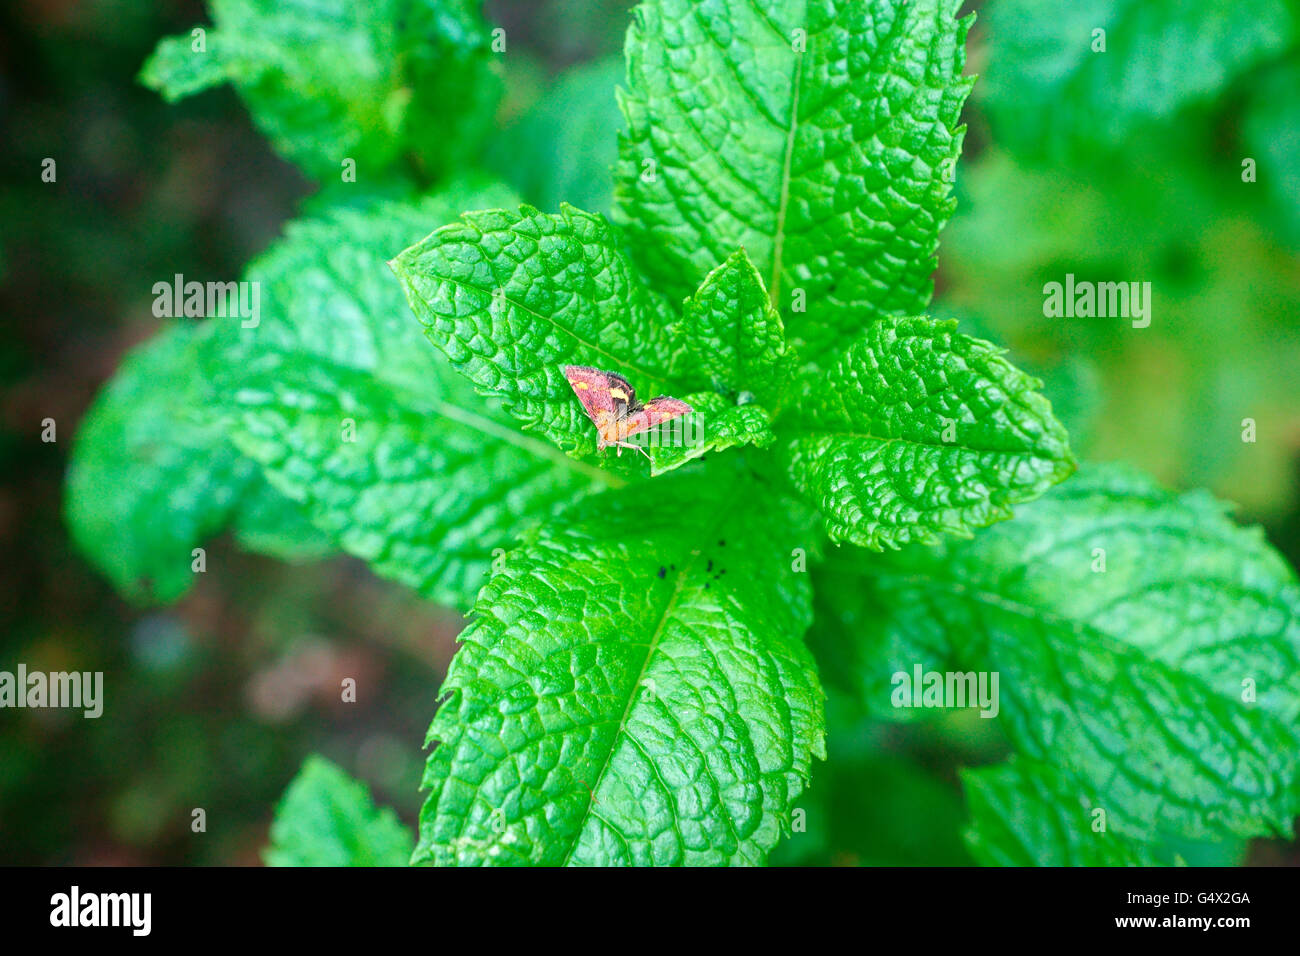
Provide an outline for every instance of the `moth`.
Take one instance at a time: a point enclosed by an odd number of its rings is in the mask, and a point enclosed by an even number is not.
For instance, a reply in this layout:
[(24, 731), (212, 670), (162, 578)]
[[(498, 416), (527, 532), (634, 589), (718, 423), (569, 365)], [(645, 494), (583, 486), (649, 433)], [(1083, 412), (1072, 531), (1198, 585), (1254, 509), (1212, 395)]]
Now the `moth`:
[(625, 441), (628, 437), (692, 412), (692, 406), (678, 399), (665, 396), (657, 396), (644, 403), (639, 402), (630, 383), (622, 375), (584, 366), (565, 366), (562, 371), (598, 432), (598, 450), (616, 445), (619, 456), (623, 447), (637, 450), (649, 459), (648, 453), (639, 445)]

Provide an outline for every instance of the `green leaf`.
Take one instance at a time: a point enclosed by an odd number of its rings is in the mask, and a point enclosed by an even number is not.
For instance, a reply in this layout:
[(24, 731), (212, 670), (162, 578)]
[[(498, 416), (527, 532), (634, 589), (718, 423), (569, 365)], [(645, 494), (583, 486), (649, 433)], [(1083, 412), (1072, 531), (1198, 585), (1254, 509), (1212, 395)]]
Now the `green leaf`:
[(1297, 38), (1297, 15), (1287, 0), (1265, 0), (1247, 5), (1221, 0), (1186, 3), (1181, 0), (1081, 0), (1063, 5), (1047, 5), (1031, 0), (1000, 0), (989, 7), (987, 27), (993, 52), (980, 90), (998, 141), (1023, 157), (1070, 159), (1101, 147), (1114, 149), (1152, 121), (1168, 120), (1189, 105), (1212, 98), (1249, 69), (1283, 50)]
[(540, 440), (522, 434), (496, 401), (479, 396), (421, 336), (385, 263), (394, 252), (473, 201), (508, 201), (505, 189), (465, 183), (416, 203), (380, 202), (364, 209), (347, 208), (291, 224), (285, 237), (248, 268), (246, 279), (259, 284), (264, 312), (256, 329), (225, 321), (204, 357), (219, 412), (239, 450), (262, 465), (268, 480), (282, 495), (301, 503), (310, 520), (344, 550), (367, 561), (377, 574), (398, 580), (437, 602), (467, 608), (484, 579), (493, 555), (513, 548), (526, 525), (617, 479), (574, 461)]
[(192, 551), (235, 519), (244, 546), (293, 558), (319, 556), (326, 544), (311, 533), (290, 541), (288, 529), (304, 527), (300, 513), (265, 484), (254, 464), (236, 452), (223, 428), (202, 415), (208, 404), (198, 374), (197, 352), (205, 332), (191, 323), (179, 322), (130, 354), (91, 407), (77, 432), (69, 466), (65, 507), (69, 529), (82, 552), (131, 600), (142, 603), (166, 603), (181, 597), (194, 582)]
[(957, 118), (972, 81), (961, 77), (967, 21), (954, 20), (955, 0), (832, 0), (819, 4), (759, 0), (740, 5), (719, 0), (649, 0), (638, 7), (626, 44), (629, 90), (620, 100), (628, 122), (616, 178), (616, 219), (628, 229), (633, 253), (648, 277), (675, 300), (690, 294), (706, 273), (738, 247), (748, 249), (803, 356), (812, 360), (883, 315), (922, 313), (930, 300), (939, 230), (951, 213), (950, 179), (963, 135)]
[(715, 390), (731, 395), (749, 393), (771, 408), (778, 405), (792, 370), (793, 355), (787, 350), (782, 322), (776, 310), (772, 307), (761, 277), (744, 250), (738, 250), (708, 274), (694, 294), (683, 303), (685, 330), (705, 372), (712, 377)]
[(173, 101), (226, 80), (233, 82), (258, 125), (280, 152), (317, 179), (339, 181), (345, 160), (355, 160), (357, 181), (365, 182), (410, 154), (435, 179), (473, 156), (487, 131), (500, 87), (491, 67), (490, 35), (475, 0), (379, 0), (364, 4), (335, 0), (212, 0), (213, 27), (163, 41), (141, 71), (140, 80)]
[(565, 205), (557, 215), (545, 214), (525, 205), (517, 212), (502, 209), (468, 213), (403, 252), (391, 263), (431, 341), (485, 394), (501, 397), (505, 408), (524, 424), (572, 453), (592, 454), (597, 435), (562, 372), (565, 364), (587, 365), (625, 375), (640, 397), (668, 394), (681, 398), (709, 383), (688, 364), (684, 336), (666, 303), (646, 289), (620, 249), (614, 232), (605, 219)]
[(1013, 368), (994, 345), (956, 333), (956, 322), (889, 318), (873, 324), (826, 375), (807, 375), (785, 448), (791, 480), (822, 513), (830, 537), (877, 549), (915, 541), (933, 543), (944, 532), (964, 534), (1010, 516), (1013, 503), (1029, 500), (1070, 474), (1074, 467), (1064, 431), (1036, 389), (1042, 384)]
[(1257, 528), (1239, 529), (1226, 517), (1224, 506), (1202, 492), (1176, 496), (1129, 469), (1093, 467), (1021, 510), (1016, 520), (937, 548), (912, 548), (855, 562), (860, 576), (845, 584), (863, 597), (863, 610), (843, 632), (861, 644), (862, 686), (872, 710), (883, 712), (891, 672), (910, 673), (918, 663), (928, 670), (998, 673), (1000, 689), (999, 724), (1023, 758), (1050, 765), (1107, 812), (1110, 826), (1130, 837), (1212, 839), (1291, 833), (1300, 774), (1300, 585)]
[(564, 201), (590, 211), (608, 214), (613, 202), (613, 166), (617, 159), (617, 133), (623, 128), (623, 118), (616, 101), (615, 88), (626, 72), (622, 56), (615, 56), (566, 70), (527, 112), (493, 139), (484, 158), (488, 167), (512, 185), (525, 200), (546, 212), (557, 212)]
[(430, 756), (424, 783), (431, 791), (422, 814), (415, 861), (448, 864), (758, 864), (789, 824), (788, 813), (808, 777), (812, 756), (824, 756), (822, 695), (812, 660), (800, 638), (810, 619), (807, 577), (791, 571), (788, 555), (799, 533), (733, 501), (755, 501), (769, 492), (745, 478), (715, 471), (665, 478), (653, 484), (655, 501), (647, 506), (645, 485), (604, 494), (572, 521), (555, 521), (533, 541), (511, 555), (485, 588), (449, 672), (429, 739), (441, 742)]
[(1103, 824), (1106, 816), (1053, 768), (1016, 759), (1006, 764), (961, 772), (972, 821), (965, 835), (968, 848), (982, 866), (1158, 866), (1178, 862), (1161, 852), (1161, 848), (1140, 840), (1128, 839)]
[(263, 853), (269, 866), (302, 867), (350, 867), (405, 866), (410, 858), (413, 841), (412, 836), (391, 809), (376, 807), (365, 785), (349, 777), (340, 767), (317, 755), (310, 755), (287, 789), (277, 809), (271, 828), (271, 844)]
[(161, 41), (142, 69), (139, 78), (143, 84), (158, 91), (169, 104), (222, 84), (227, 80), (227, 68), (217, 50), (194, 50), (197, 38), (191, 35), (165, 38)]
[(673, 470), (710, 452), (743, 445), (766, 447), (776, 440), (771, 428), (769, 412), (759, 406), (750, 404), (738, 405), (731, 403), (716, 393), (706, 392), (687, 395), (682, 398), (694, 409), (693, 413), (650, 432), (634, 436), (628, 441), (645, 446), (651, 461), (651, 475), (658, 475)]
[(325, 557), (335, 550), (328, 536), (313, 525), (299, 504), (276, 491), (262, 479), (255, 483), (254, 491), (243, 499), (233, 516), (232, 530), (237, 542), (246, 550), (288, 561), (296, 561)]
[[(562, 372), (566, 364), (584, 364), (625, 375), (643, 399), (666, 393), (692, 404), (696, 414), (633, 438), (648, 449), (652, 474), (661, 474), (712, 451), (743, 444), (767, 445), (772, 441), (768, 413), (732, 387), (742, 372), (752, 370), (771, 391), (781, 379), (785, 356), (779, 316), (752, 295), (762, 295), (761, 282), (741, 254), (724, 264), (687, 305), (687, 318), (679, 320), (663, 299), (646, 289), (619, 247), (617, 235), (605, 219), (564, 204), (559, 214), (543, 214), (530, 207), (470, 213), (403, 252), (392, 265), (431, 341), (486, 394), (500, 397), (525, 428), (538, 430), (575, 456), (594, 454), (597, 434)], [(621, 467), (623, 474), (637, 474), (634, 462)], [(711, 385), (729, 393), (694, 391)], [(751, 334), (763, 337), (757, 344), (746, 339)], [(606, 456), (601, 465), (619, 467)]]
[[(768, 410), (754, 402), (763, 401), (769, 408), (778, 405), (791, 376), (794, 356), (786, 347), (780, 316), (770, 303), (760, 276), (742, 249), (737, 251), (709, 274), (694, 295), (684, 301), (682, 322), (692, 366), (709, 378), (715, 391), (682, 396), (694, 409), (693, 414), (650, 433), (651, 474), (658, 475), (711, 452), (739, 445), (769, 446), (775, 439)], [(666, 433), (674, 440), (661, 440)]]

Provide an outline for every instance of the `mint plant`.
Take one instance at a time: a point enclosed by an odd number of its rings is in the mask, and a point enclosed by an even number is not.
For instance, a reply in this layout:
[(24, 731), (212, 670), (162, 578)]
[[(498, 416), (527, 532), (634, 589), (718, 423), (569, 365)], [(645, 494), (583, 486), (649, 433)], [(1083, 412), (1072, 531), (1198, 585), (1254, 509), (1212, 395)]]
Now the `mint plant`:
[[(978, 671), (999, 675), (998, 723), (1016, 754), (1008, 763), (965, 771), (969, 852), (983, 863), (1177, 863), (1195, 843), (1289, 832), (1297, 809), (1300, 589), (1285, 563), (1206, 494), (1175, 495), (1128, 468), (1077, 465), (1041, 387), (993, 345), (925, 312), (964, 130), (958, 117), (973, 80), (962, 75), (967, 28), (950, 0), (835, 0), (821, 5), (645, 0), (630, 27), (611, 216), (562, 204), (543, 212), (480, 169), (486, 108), (497, 94), (491, 29), (469, 2), (384, 3), (322, 18), (314, 5), (226, 0), (203, 52), (187, 37), (163, 42), (141, 77), (173, 98), (230, 79), (277, 148), (327, 185), (243, 277), (261, 288), (262, 315), (178, 322), (128, 360), (83, 425), (69, 481), (69, 523), (83, 548), (130, 597), (168, 601), (186, 590), (194, 548), (227, 526), (246, 547), (289, 558), (343, 550), (432, 600), (470, 612), (433, 720), (414, 864), (760, 864), (787, 834), (802, 839), (822, 760), (836, 761), (836, 729), (823, 686), (875, 720), (916, 719), (894, 701), (897, 673)], [(390, 863), (407, 846), (360, 786), (312, 760), (279, 809), (270, 862)], [(571, 363), (612, 370), (645, 395), (670, 394), (691, 403), (694, 441), (647, 444), (648, 457), (605, 454), (562, 372)]]

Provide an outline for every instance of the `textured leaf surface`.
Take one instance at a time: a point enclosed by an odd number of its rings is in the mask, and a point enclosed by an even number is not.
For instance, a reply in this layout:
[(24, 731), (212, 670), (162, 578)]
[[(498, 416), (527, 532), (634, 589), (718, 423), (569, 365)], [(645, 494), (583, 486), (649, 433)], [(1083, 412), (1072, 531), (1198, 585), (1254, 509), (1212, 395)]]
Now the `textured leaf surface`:
[(791, 532), (725, 502), (755, 499), (764, 492), (730, 473), (669, 477), (654, 483), (654, 501), (639, 487), (608, 493), (590, 502), (590, 516), (573, 524), (556, 521), (534, 542), (511, 554), (483, 591), (443, 689), (446, 698), (429, 731), (438, 744), (429, 760), (424, 784), (429, 788), (415, 861), (445, 864), (758, 864), (788, 825), (788, 812), (806, 780), (813, 755), (822, 756), (823, 702), (812, 661), (800, 639), (811, 617), (806, 576), (790, 571)]
[[(692, 414), (654, 430), (646, 450), (651, 460), (651, 475), (658, 475), (700, 458), (710, 452), (745, 445), (764, 447), (771, 445), (775, 438), (767, 411), (756, 405), (734, 405), (713, 391), (683, 396), (694, 410)], [(644, 445), (646, 440), (634, 435), (631, 442)]]
[[(999, 141), (1021, 155), (1062, 159), (1100, 145), (1114, 148), (1152, 119), (1169, 119), (1184, 107), (1219, 93), (1235, 78), (1293, 42), (1297, 34), (1296, 10), (1285, 0), (1264, 0), (1248, 5), (1222, 0), (1187, 3), (1176, 0), (1080, 0), (1066, 4), (1046, 4), (1032, 0), (1002, 0), (989, 6), (987, 26), (994, 49), (980, 90)], [(1096, 30), (1105, 30), (1105, 51), (1094, 52)]]
[(1139, 840), (1128, 839), (1109, 828), (1099, 830), (1097, 807), (1075, 790), (1051, 767), (1014, 760), (999, 766), (963, 771), (962, 777), (972, 821), (965, 835), (968, 846), (979, 864), (995, 866), (1156, 866), (1176, 862), (1160, 853), (1160, 848)]
[(467, 204), (507, 199), (503, 188), (463, 185), (415, 204), (383, 202), (364, 210), (346, 209), (291, 225), (285, 237), (248, 269), (248, 280), (260, 282), (263, 314), (257, 329), (226, 321), (205, 356), (207, 370), (228, 419), (231, 438), (245, 454), (262, 464), (273, 487), (302, 505), (315, 525), (381, 575), (397, 579), (435, 601), (467, 608), (483, 581), (494, 549), (512, 549), (526, 524), (615, 479), (572, 460), (540, 440), (523, 435), (496, 402), (478, 395), (422, 337), (385, 262), (396, 251)]
[(358, 181), (365, 181), (412, 150), (435, 177), (472, 155), (485, 133), (500, 87), (490, 67), (489, 33), (474, 0), (375, 0), (363, 4), (341, 0), (212, 0), (214, 27), (208, 28), (198, 51), (193, 33), (164, 40), (141, 71), (141, 80), (173, 101), (228, 80), (234, 83), (256, 122), (280, 152), (317, 178), (338, 181), (344, 159), (356, 160)]
[(411, 305), (435, 345), (486, 394), (498, 396), (527, 429), (538, 430), (565, 449), (591, 453), (597, 436), (561, 371), (566, 364), (587, 365), (625, 375), (642, 400), (662, 393), (682, 397), (708, 383), (690, 369), (680, 324), (664, 301), (650, 294), (620, 250), (614, 231), (605, 219), (565, 205), (559, 214), (545, 214), (526, 206), (516, 212), (502, 209), (469, 213), (404, 251), (393, 264)]
[[(629, 231), (638, 260), (651, 279), (676, 300), (689, 295), (708, 271), (739, 247), (747, 248), (805, 357), (814, 358), (881, 315), (922, 313), (929, 301), (939, 230), (950, 214), (949, 173), (960, 150), (959, 112), (971, 82), (961, 77), (967, 22), (955, 21), (953, 0), (830, 0), (820, 3), (761, 0), (741, 5), (720, 0), (651, 0), (638, 6), (627, 42), (629, 92), (620, 100), (628, 121), (616, 179), (616, 217)], [(796, 287), (806, 296), (806, 313), (789, 310)]]
[(198, 377), (197, 350), (204, 332), (192, 323), (178, 323), (130, 354), (83, 419), (74, 444), (68, 474), (66, 514), (71, 533), (84, 554), (104, 572), (123, 595), (137, 602), (167, 603), (183, 595), (193, 583), (192, 550), (236, 519), (242, 544), (287, 558), (321, 555), (327, 548), (295, 508), (265, 484), (254, 464), (238, 453), (218, 424), (205, 419), (206, 393)]
[(791, 371), (793, 355), (787, 348), (781, 317), (771, 304), (761, 276), (743, 249), (739, 250), (710, 272), (693, 295), (685, 301), (683, 311), (685, 330), (705, 372), (711, 376), (715, 390), (733, 396), (748, 392), (770, 408), (778, 405)]
[(888, 318), (872, 325), (826, 375), (806, 376), (791, 438), (785, 445), (791, 479), (823, 514), (830, 537), (874, 548), (915, 541), (934, 542), (943, 532), (965, 533), (1011, 516), (1011, 504), (1031, 499), (1072, 472), (1074, 466), (1064, 431), (1037, 390), (1040, 383), (1013, 368), (991, 344), (956, 333), (956, 322)]
[(1025, 758), (1051, 765), (1108, 812), (1111, 826), (1131, 836), (1158, 831), (1194, 839), (1288, 833), (1297, 808), (1297, 717), (1300, 713), (1300, 590), (1293, 574), (1256, 529), (1239, 529), (1225, 516), (1224, 507), (1202, 492), (1176, 496), (1128, 469), (1093, 467), (1021, 510), (1015, 520), (978, 533), (973, 540), (870, 557), (857, 564), (863, 575), (851, 583), (866, 603), (844, 634), (859, 642), (867, 705), (887, 714), (888, 674), (922, 663), (927, 669), (999, 672), (1000, 726)]
[(284, 794), (271, 825), (271, 844), (265, 852), (266, 863), (271, 866), (340, 867), (405, 866), (410, 858), (413, 842), (412, 836), (391, 809), (376, 807), (365, 785), (349, 777), (341, 768), (320, 756), (311, 755)]

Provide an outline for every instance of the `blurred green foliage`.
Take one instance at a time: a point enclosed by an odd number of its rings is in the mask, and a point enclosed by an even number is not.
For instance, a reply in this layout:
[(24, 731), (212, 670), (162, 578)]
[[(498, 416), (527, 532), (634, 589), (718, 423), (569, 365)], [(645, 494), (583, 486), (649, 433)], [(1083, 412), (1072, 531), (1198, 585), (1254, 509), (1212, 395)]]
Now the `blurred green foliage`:
[[(1176, 4), (1089, 0), (1060, 11), (1055, 4), (993, 0), (976, 31), (977, 66), (988, 74), (975, 90), (974, 148), (958, 171), (959, 204), (940, 255), (945, 304), (979, 319), (995, 340), (1049, 367), (1079, 356), (1096, 367), (1101, 401), (1084, 434), (1071, 436), (1087, 457), (1135, 462), (1176, 487), (1202, 486), (1245, 507), (1247, 515), (1276, 521), (1295, 506), (1300, 438), (1300, 285), (1295, 226), (1300, 204), (1296, 145), (1300, 132), (1300, 29), (1294, 7), (1280, 0), (1252, 9), (1232, 3)], [(1151, 282), (1154, 302), (1150, 328), (1136, 329), (1120, 318), (1058, 319), (1043, 316), (1043, 286), (1068, 274), (1079, 280)], [(1079, 402), (1078, 392), (1049, 380), (1048, 396), (1068, 406)], [(1094, 28), (1107, 29), (1107, 50), (1094, 53), (1088, 40)], [(1257, 423), (1257, 441), (1242, 442), (1243, 419)]]
[(376, 808), (365, 786), (352, 780), (336, 764), (312, 754), (283, 796), (271, 829), (271, 845), (265, 853), (266, 863), (273, 866), (406, 866), (413, 849), (413, 838), (390, 808)]

